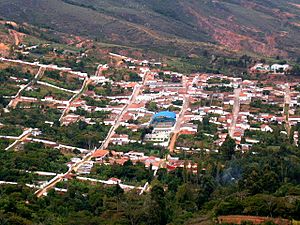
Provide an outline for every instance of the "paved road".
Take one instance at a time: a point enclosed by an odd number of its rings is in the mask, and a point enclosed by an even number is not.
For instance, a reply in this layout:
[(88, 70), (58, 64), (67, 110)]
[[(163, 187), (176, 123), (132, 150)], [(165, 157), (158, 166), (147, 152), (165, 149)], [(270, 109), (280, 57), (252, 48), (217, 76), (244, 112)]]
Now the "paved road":
[(232, 119), (231, 124), (228, 131), (229, 131), (229, 134), (232, 138), (234, 135), (234, 134), (238, 117), (238, 116), (240, 109), (240, 98), (239, 98), (241, 91), (242, 87), (235, 89), (234, 94), (234, 102), (232, 114)]

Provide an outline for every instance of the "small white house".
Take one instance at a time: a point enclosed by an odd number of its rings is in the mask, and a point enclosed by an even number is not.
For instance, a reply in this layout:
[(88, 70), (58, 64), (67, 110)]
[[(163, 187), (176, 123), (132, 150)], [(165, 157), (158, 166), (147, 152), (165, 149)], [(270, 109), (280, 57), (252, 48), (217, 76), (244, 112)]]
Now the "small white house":
[(264, 123), (261, 127), (261, 131), (266, 132), (271, 132), (272, 134), (273, 130), (269, 125), (265, 124)]

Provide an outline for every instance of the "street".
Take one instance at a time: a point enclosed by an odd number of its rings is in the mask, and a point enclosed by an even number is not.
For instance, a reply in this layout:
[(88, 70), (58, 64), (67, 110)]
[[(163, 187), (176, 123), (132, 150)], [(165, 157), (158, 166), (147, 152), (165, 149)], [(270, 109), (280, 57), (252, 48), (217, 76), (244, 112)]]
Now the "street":
[(178, 118), (176, 118), (176, 122), (174, 128), (173, 134), (169, 144), (169, 148), (170, 152), (173, 152), (174, 150), (177, 138), (180, 131), (180, 128), (184, 118), (185, 113), (189, 106), (189, 96), (187, 93), (187, 85), (186, 76), (183, 76), (182, 79), (182, 84), (185, 89), (185, 93), (183, 97), (183, 104), (180, 112), (178, 116)]
[[(134, 103), (136, 98), (140, 92), (141, 89), (144, 85), (147, 80), (147, 75), (145, 75), (142, 85), (141, 84), (137, 84), (134, 89), (132, 94), (127, 104), (126, 104), (121, 112), (117, 118), (115, 123), (111, 128), (102, 144), (100, 148), (96, 149), (96, 148), (87, 154), (83, 158), (80, 162), (76, 163), (70, 167), (68, 171), (64, 174), (59, 174), (51, 180), (45, 185), (40, 189), (35, 192), (36, 196), (39, 197), (43, 196), (46, 193), (51, 189), (56, 186), (56, 184), (60, 182), (66, 176), (75, 172), (86, 162), (92, 159), (93, 155), (97, 150), (101, 150), (106, 149), (110, 142), (112, 136), (114, 135), (115, 131), (119, 126), (122, 118), (127, 111), (130, 104)], [(99, 71), (97, 70), (96, 74)]]
[(240, 109), (240, 100), (239, 98), (242, 88), (240, 87), (234, 90), (234, 103), (232, 113), (232, 117), (231, 124), (228, 131), (230, 136), (233, 137), (234, 135), (235, 130), (238, 117), (238, 116)]
[(287, 82), (284, 86), (284, 104), (283, 115), (288, 136), (290, 135), (290, 130), (291, 128), (289, 122), (289, 113), (291, 101), (290, 88), (290, 84), (288, 83)]
[(44, 74), (44, 73), (46, 69), (45, 67), (41, 66), (38, 71), (34, 78), (27, 84), (25, 86), (21, 87), (17, 93), (10, 102), (7, 106), (6, 109), (11, 108), (9, 107), (14, 108), (15, 108), (18, 103), (18, 99), (23, 90), (24, 90), (28, 87), (35, 83), (36, 82), (40, 79), (41, 79)]

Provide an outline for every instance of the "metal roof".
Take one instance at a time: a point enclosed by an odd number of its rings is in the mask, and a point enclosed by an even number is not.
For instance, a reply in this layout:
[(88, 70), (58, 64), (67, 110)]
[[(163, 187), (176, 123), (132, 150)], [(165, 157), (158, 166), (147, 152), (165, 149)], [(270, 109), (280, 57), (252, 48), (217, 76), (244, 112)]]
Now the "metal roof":
[(154, 118), (163, 117), (176, 119), (176, 114), (174, 112), (168, 111), (162, 111), (157, 113), (152, 117)]

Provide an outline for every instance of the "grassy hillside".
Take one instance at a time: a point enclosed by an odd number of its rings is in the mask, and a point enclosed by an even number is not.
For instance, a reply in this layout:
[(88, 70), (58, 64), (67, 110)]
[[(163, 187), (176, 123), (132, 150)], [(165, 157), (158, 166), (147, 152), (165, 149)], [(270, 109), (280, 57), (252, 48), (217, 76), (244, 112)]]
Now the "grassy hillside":
[(82, 0), (1, 0), (0, 5), (0, 13), (6, 19), (11, 19), (21, 22), (26, 22), (64, 32), (79, 35), (87, 36), (111, 43), (140, 47), (146, 49), (155, 49), (164, 53), (168, 48), (171, 54), (194, 53), (198, 54), (205, 49), (215, 51), (240, 52), (271, 56), (279, 55), (296, 57), (300, 55), (300, 6), (296, 0), (279, 0), (275, 1), (267, 0), (229, 0), (223, 1), (199, 0)]

